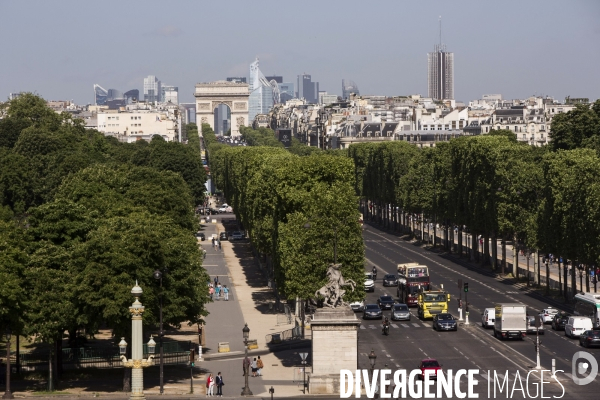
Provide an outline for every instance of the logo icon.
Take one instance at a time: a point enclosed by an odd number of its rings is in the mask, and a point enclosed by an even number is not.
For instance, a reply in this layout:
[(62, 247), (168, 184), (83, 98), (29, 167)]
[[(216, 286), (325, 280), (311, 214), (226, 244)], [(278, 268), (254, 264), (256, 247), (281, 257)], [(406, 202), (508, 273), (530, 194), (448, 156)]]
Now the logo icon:
[[(580, 351), (575, 353), (572, 359), (572, 378), (575, 384), (580, 385), (586, 385), (590, 383), (595, 379), (598, 374), (598, 363), (592, 354), (582, 351)], [(589, 374), (587, 377), (581, 378), (578, 376), (585, 374), (591, 365), (591, 369)], [(577, 361), (584, 358), (587, 362)]]

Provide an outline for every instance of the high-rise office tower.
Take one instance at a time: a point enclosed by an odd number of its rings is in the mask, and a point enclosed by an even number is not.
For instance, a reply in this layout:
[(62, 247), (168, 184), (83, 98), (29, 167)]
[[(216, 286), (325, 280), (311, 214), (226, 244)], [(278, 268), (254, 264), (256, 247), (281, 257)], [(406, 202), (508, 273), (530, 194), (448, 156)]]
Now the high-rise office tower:
[(130, 103), (134, 101), (139, 101), (139, 90), (137, 89), (133, 89), (124, 93), (124, 96), (128, 101)]
[(351, 94), (353, 93), (358, 96), (360, 93), (358, 87), (354, 82), (350, 80), (342, 79), (342, 98), (345, 99), (349, 99)]
[(259, 69), (259, 62), (258, 57), (254, 62), (250, 64), (249, 89), (250, 93), (249, 98), (249, 112), (248, 114), (249, 122), (253, 121), (257, 114), (267, 114), (274, 105), (274, 89), (276, 89), (276, 93), (279, 93), (278, 86), (274, 88)]
[(162, 101), (161, 96), (162, 95), (161, 82), (154, 76), (150, 75), (146, 78), (144, 78), (144, 101), (149, 102), (158, 102)]
[(281, 82), (283, 83), (278, 83), (278, 85), (280, 96), (280, 103), (284, 103), (289, 100), (295, 98), (296, 95), (295, 90), (295, 86), (293, 82)]
[(98, 84), (94, 84), (93, 86), (94, 90), (94, 104), (97, 105), (106, 105), (106, 103), (108, 99), (108, 91), (99, 85)]
[(170, 85), (162, 85), (161, 88), (161, 102), (168, 103), (169, 101), (174, 104), (178, 104), (178, 87)]
[(434, 52), (428, 53), (428, 96), (437, 100), (454, 99), (454, 85), (453, 80), (454, 54), (446, 51), (446, 46), (442, 44), (441, 37), (441, 16), (440, 18), (440, 43), (434, 47)]
[(298, 98), (304, 98), (308, 102), (314, 104), (318, 104), (319, 82), (312, 82), (311, 75), (304, 74), (302, 75), (298, 75), (297, 83), (298, 89)]

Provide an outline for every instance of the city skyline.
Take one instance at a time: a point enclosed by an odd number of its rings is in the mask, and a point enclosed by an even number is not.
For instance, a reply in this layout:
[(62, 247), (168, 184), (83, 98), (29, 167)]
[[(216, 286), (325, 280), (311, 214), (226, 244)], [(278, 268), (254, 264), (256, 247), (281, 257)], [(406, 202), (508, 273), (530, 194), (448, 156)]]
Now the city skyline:
[[(600, 37), (600, 28), (596, 22), (600, 14), (600, 3), (578, 1), (567, 3), (556, 1), (492, 4), (475, 1), (453, 2), (386, 2), (367, 9), (358, 2), (307, 3), (317, 5), (320, 13), (315, 17), (313, 7), (294, 8), (290, 5), (266, 1), (259, 8), (240, 1), (226, 2), (239, 12), (228, 14), (225, 25), (219, 18), (208, 18), (200, 25), (192, 23), (198, 14), (217, 15), (221, 4), (199, 3), (173, 8), (173, 23), (159, 23), (150, 28), (141, 24), (161, 3), (153, 1), (120, 3), (109, 1), (99, 10), (92, 4), (69, 1), (1, 2), (0, 7), (0, 28), (7, 38), (13, 31), (20, 34), (4, 44), (5, 62), (0, 67), (0, 97), (4, 100), (10, 92), (30, 91), (52, 100), (73, 100), (80, 104), (93, 103), (91, 88), (96, 82), (104, 87), (143, 89), (141, 79), (151, 74), (179, 88), (179, 102), (192, 102), (195, 83), (222, 80), (229, 76), (247, 76), (248, 65), (258, 56), (265, 74), (282, 76), (285, 82), (294, 82), (304, 71), (320, 84), (320, 90), (339, 95), (341, 78), (351, 78), (360, 88), (363, 95), (385, 95), (428, 94), (427, 71), (427, 54), (438, 39), (438, 23), (440, 14), (444, 22), (443, 41), (455, 55), (454, 99), (465, 102), (479, 98), (486, 93), (501, 93), (504, 98), (523, 98), (535, 95), (547, 95), (562, 100), (565, 96), (599, 98), (600, 80), (596, 79), (595, 66), (600, 63), (600, 52), (592, 51)], [(264, 9), (293, 10), (296, 21), (310, 20), (320, 28), (314, 33), (299, 36), (286, 19), (276, 19), (267, 24), (246, 24), (259, 19)], [(90, 14), (106, 22), (102, 31), (91, 32), (87, 18)], [(115, 28), (131, 21), (134, 16), (141, 27), (124, 32)], [(381, 21), (367, 29), (346, 22), (374, 19)], [(117, 15), (110, 11), (113, 6), (119, 8)], [(182, 56), (180, 61), (173, 62), (174, 55)], [(21, 28), (27, 22), (28, 30)]]

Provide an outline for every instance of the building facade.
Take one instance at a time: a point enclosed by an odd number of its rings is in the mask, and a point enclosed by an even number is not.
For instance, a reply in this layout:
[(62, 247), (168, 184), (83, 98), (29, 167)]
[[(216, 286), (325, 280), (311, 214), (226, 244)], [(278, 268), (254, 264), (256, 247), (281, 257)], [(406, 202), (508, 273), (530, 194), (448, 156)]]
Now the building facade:
[(150, 75), (146, 78), (144, 78), (144, 101), (152, 103), (156, 102), (160, 102), (162, 101), (161, 97), (162, 91), (161, 85), (161, 81), (154, 76)]
[(98, 125), (97, 127), (98, 131), (108, 136), (115, 136), (119, 141), (131, 143), (140, 140), (151, 140), (153, 135), (158, 135), (167, 141), (177, 141), (178, 129), (177, 121), (165, 111), (139, 110), (129, 111), (113, 110), (98, 112), (97, 117)]
[(435, 46), (434, 52), (428, 53), (428, 96), (435, 100), (450, 100), (454, 99), (454, 85), (453, 81), (454, 75), (454, 54), (446, 51), (446, 46), (441, 44)]

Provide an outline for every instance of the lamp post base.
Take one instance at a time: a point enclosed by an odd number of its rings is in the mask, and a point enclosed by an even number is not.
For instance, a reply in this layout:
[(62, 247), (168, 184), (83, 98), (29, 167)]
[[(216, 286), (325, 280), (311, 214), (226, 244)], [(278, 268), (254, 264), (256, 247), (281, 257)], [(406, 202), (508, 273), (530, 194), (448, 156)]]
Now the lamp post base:
[(248, 387), (245, 387), (241, 393), (242, 396), (252, 396), (253, 394)]
[(14, 399), (14, 397), (12, 393), (13, 392), (5, 392), (3, 396), (2, 395), (2, 399)]

